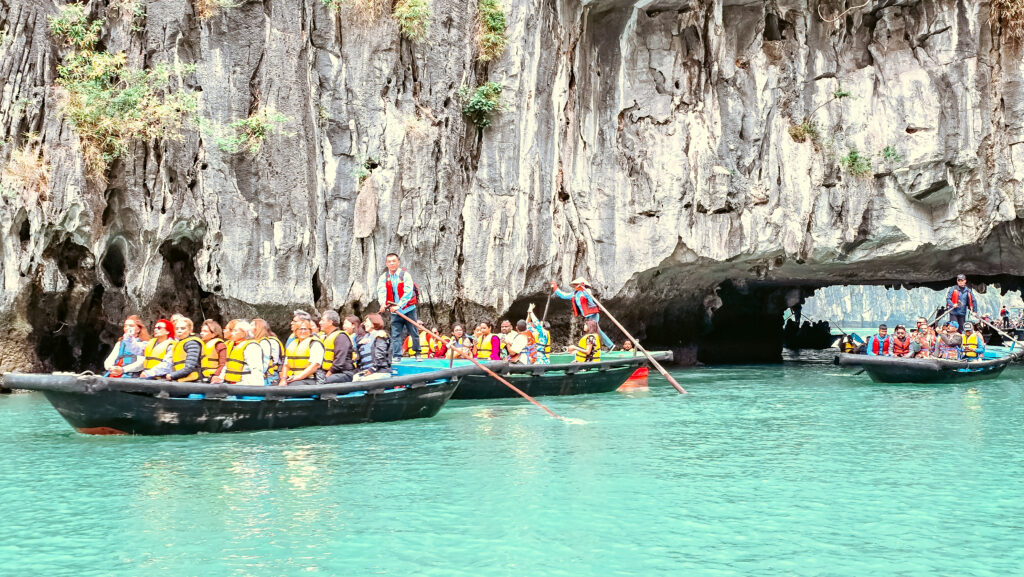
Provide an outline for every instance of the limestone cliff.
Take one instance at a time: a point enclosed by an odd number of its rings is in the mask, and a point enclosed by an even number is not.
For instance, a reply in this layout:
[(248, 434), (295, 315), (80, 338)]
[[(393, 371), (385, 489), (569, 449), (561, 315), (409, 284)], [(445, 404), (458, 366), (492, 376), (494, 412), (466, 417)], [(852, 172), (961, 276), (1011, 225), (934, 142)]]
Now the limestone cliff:
[[(292, 305), (367, 309), (386, 252), (398, 251), (419, 281), (427, 315), (445, 322), (523, 310), (525, 299), (544, 294), (546, 281), (583, 275), (637, 333), (664, 344), (710, 339), (733, 318), (781, 320), (781, 311), (821, 285), (854, 283), (941, 283), (960, 271), (1006, 284), (1021, 272), (1024, 196), (1024, 59), (990, 3), (965, 0), (877, 1), (825, 22), (857, 2), (628, 0), (507, 0), (508, 46), (498, 59), (480, 63), (474, 41), (477, 6), (473, 1), (431, 0), (432, 22), (423, 41), (405, 40), (392, 17), (358, 18), (349, 4), (334, 12), (319, 0), (242, 0), (201, 20), (192, 0), (90, 0), (87, 14), (103, 21), (101, 45), (140, 69), (164, 63), (196, 65), (183, 84), (198, 93), (197, 116), (222, 125), (244, 118), (260, 106), (271, 106), (289, 119), (255, 154), (223, 152), (202, 129), (188, 127), (180, 138), (139, 141), (99, 179), (86, 177), (78, 133), (63, 116), (53, 84), (65, 51), (47, 30), (46, 18), (57, 13), (61, 0), (0, 0), (0, 132), (4, 164), (31, 141), (48, 168), (43, 187), (5, 176), (1, 211), (0, 370), (38, 364), (66, 369), (94, 362), (99, 339), (110, 342), (124, 313), (184, 310), (194, 317), (262, 314), (280, 323)], [(501, 82), (503, 111), (482, 132), (466, 120), (458, 91), (487, 81)], [(363, 170), (374, 202), (356, 202)], [(61, 347), (72, 347), (81, 360), (68, 360)]]

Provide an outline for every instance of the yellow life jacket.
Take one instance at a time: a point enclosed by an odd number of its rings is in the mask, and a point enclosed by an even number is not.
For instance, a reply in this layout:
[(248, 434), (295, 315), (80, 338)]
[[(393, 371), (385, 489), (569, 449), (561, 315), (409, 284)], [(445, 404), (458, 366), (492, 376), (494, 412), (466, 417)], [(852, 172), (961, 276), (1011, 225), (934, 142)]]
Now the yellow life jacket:
[(544, 354), (551, 354), (551, 335), (549, 330), (542, 328), (542, 332), (546, 339), (546, 343), (544, 346)]
[(341, 329), (336, 329), (324, 338), (325, 337), (321, 337), (325, 348), (324, 359), (321, 368), (326, 371), (330, 370), (333, 367), (335, 354), (335, 346), (336, 340), (342, 333)]
[(291, 378), (303, 372), (309, 366), (310, 352), (310, 348), (313, 343), (318, 343), (323, 346), (322, 342), (314, 336), (312, 336), (300, 342), (296, 337), (288, 346), (286, 358), (287, 372), (287, 377)]
[[(576, 346), (582, 350), (575, 352), (575, 362), (595, 362), (600, 361), (601, 351), (601, 342), (600, 335), (596, 333), (594, 334), (584, 334)], [(588, 356), (585, 352), (587, 346), (587, 340), (592, 337), (594, 338), (594, 348), (592, 353)]]
[(219, 356), (217, 352), (217, 344), (225, 342), (222, 338), (215, 337), (204, 343), (203, 350), (203, 355), (201, 363), (203, 377), (208, 380), (216, 375), (217, 369), (219, 366)]
[(230, 349), (227, 356), (225, 370), (224, 381), (228, 383), (239, 383), (243, 375), (251, 373), (246, 367), (244, 357), (244, 353), (248, 346), (253, 345), (259, 346), (256, 341), (246, 340), (239, 343), (229, 342)]
[(495, 336), (493, 333), (487, 335), (484, 340), (476, 343), (477, 353), (477, 359), (490, 359), (492, 350), (493, 338)]
[(855, 350), (857, 346), (855, 343), (851, 342), (842, 342), (843, 352), (847, 353), (851, 353)]
[(143, 369), (148, 370), (157, 366), (163, 359), (166, 354), (167, 349), (177, 342), (173, 339), (166, 339), (163, 343), (157, 344), (156, 339), (152, 338), (144, 349), (144, 359)]
[[(276, 342), (279, 358), (283, 360), (285, 353), (285, 348), (282, 342), (275, 336), (267, 336), (260, 339), (261, 347), (263, 342), (269, 342), (271, 351), (273, 352), (274, 345)], [(274, 376), (279, 374), (280, 362), (275, 362), (272, 353), (269, 358), (266, 359), (267, 363), (267, 375)]]
[[(187, 342), (192, 341), (199, 343), (201, 349), (204, 348), (204, 344), (200, 338), (194, 335), (189, 336), (176, 342), (172, 351), (172, 356), (173, 370), (177, 371), (184, 368), (187, 355), (183, 345)], [(180, 382), (190, 382), (199, 380), (199, 372), (198, 370), (176, 380)]]
[(970, 358), (976, 358), (978, 355), (978, 349), (982, 346), (983, 342), (981, 339), (980, 333), (974, 332), (970, 335), (963, 335), (962, 339), (964, 356)]

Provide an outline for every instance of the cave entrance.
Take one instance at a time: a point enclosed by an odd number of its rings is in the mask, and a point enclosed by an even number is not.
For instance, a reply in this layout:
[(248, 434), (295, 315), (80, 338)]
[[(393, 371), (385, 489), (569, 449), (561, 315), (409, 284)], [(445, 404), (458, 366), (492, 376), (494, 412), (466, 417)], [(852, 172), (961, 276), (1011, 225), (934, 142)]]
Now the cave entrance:
[(158, 287), (148, 312), (153, 319), (168, 318), (177, 312), (193, 320), (197, 328), (206, 319), (221, 321), (221, 312), (213, 294), (202, 289), (199, 283), (194, 262), (197, 244), (189, 238), (164, 241), (159, 250), (164, 262), (158, 281)]

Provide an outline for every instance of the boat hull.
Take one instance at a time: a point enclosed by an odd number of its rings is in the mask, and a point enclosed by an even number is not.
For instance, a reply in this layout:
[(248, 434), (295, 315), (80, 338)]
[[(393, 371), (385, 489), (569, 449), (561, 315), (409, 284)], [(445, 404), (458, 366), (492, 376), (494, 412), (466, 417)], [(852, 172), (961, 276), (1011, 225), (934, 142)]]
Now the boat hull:
[(159, 398), (143, 394), (109, 391), (99, 394), (88, 394), (44, 391), (45, 396), (66, 421), (79, 432), (89, 434), (178, 435), (202, 433), (238, 432), (393, 421), (432, 417), (437, 414), (456, 388), (457, 380), (441, 384), (388, 391), (369, 391), (362, 395), (328, 400), (317, 398), (270, 400), (258, 399), (215, 399)]
[(85, 434), (167, 435), (250, 431), (393, 421), (434, 416), (451, 397), (461, 377), (478, 369), (469, 367), (426, 372), (415, 375), (354, 383), (281, 387), (251, 387), (236, 385), (103, 378), (93, 375), (57, 374), (53, 375), (3, 374), (3, 384), (12, 388), (40, 391), (72, 427)]
[(862, 355), (840, 354), (839, 365), (861, 367), (875, 383), (901, 383), (942, 384), (972, 382), (997, 378), (1014, 357), (986, 361), (970, 362), (949, 361), (938, 359), (904, 359), (889, 357), (874, 357)]
[[(648, 362), (641, 356), (623, 356), (596, 363), (559, 363), (548, 365), (509, 365), (505, 371), (500, 372), (501, 377), (529, 396), (556, 396), (607, 393), (616, 390), (628, 380), (638, 366), (645, 366)], [(491, 376), (484, 374), (470, 374), (462, 378), (452, 398), (459, 400), (509, 398), (518, 397), (517, 393)], [(666, 361), (672, 358), (671, 352), (655, 353), (655, 359)]]

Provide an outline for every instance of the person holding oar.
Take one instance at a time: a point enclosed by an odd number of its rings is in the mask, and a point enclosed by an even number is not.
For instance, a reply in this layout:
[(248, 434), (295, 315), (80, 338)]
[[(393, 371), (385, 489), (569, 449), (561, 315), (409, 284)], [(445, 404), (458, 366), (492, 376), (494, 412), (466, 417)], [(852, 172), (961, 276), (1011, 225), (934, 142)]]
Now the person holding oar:
[(656, 359), (654, 359), (646, 349), (640, 345), (639, 341), (632, 336), (615, 318), (592, 294), (587, 291), (585, 282), (581, 279), (577, 279), (584, 284), (581, 286), (577, 285), (579, 291), (597, 306), (600, 311), (605, 313), (612, 322), (625, 336), (625, 338), (635, 343), (636, 347), (647, 359), (680, 394), (686, 394), (686, 390), (668, 373)]
[(592, 320), (597, 323), (601, 344), (609, 347), (609, 351), (614, 349), (614, 342), (600, 328), (600, 315), (601, 309), (587, 290), (588, 285), (585, 279), (578, 277), (572, 281), (573, 292), (561, 291), (556, 281), (551, 281), (550, 285), (554, 295), (564, 300), (571, 300), (574, 317), (583, 317), (584, 321)]

